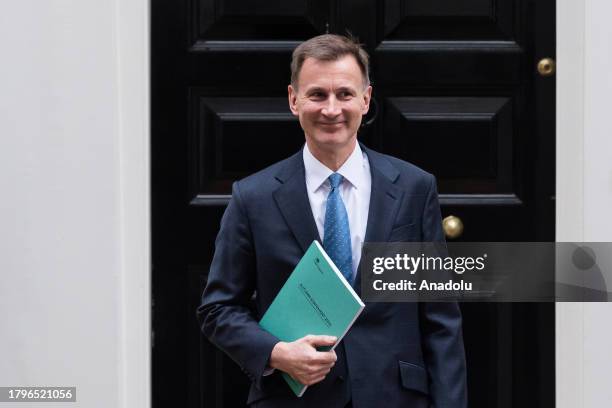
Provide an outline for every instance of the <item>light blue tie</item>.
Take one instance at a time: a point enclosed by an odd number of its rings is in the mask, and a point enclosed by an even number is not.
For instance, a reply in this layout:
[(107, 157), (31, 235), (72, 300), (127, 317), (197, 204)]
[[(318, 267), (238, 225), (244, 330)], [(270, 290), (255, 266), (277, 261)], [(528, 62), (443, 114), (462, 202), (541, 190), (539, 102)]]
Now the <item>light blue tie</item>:
[(350, 284), (352, 284), (352, 256), (350, 231), (347, 212), (340, 194), (339, 187), (343, 179), (342, 174), (334, 173), (329, 176), (331, 190), (327, 199), (324, 226), (324, 232), (323, 245), (327, 253)]

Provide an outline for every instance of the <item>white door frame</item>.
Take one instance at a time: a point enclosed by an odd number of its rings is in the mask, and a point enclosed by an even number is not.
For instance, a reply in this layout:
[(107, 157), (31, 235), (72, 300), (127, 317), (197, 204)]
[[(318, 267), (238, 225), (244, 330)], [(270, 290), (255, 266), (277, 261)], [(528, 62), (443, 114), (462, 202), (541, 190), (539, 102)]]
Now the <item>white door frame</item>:
[[(611, 241), (612, 219), (609, 214), (612, 207), (612, 130), (609, 98), (612, 91), (612, 52), (608, 43), (612, 37), (612, 25), (609, 21), (612, 5), (604, 0), (559, 0), (557, 4), (557, 80), (556, 127), (557, 131), (556, 174), (556, 240), (563, 242)], [(608, 303), (557, 303), (556, 311), (556, 407), (561, 408), (593, 408), (607, 406), (612, 399), (612, 388), (609, 384), (609, 369), (612, 362), (612, 323), (612, 305)]]

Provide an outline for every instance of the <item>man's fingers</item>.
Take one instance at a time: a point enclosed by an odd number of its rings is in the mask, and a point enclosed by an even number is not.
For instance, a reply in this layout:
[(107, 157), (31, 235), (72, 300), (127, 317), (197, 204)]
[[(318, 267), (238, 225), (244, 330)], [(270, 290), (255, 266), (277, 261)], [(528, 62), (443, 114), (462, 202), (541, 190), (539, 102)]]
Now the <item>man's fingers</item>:
[(292, 377), (303, 384), (308, 385), (312, 385), (321, 381), (327, 376), (331, 370), (333, 364), (329, 365), (323, 366), (311, 366), (300, 371), (299, 373), (295, 373)]
[(313, 346), (333, 346), (337, 340), (338, 339), (334, 336), (320, 335), (308, 335), (303, 338), (303, 339)]
[(325, 375), (320, 375), (316, 376), (312, 376), (307, 378), (303, 383), (306, 385), (313, 385), (317, 383), (322, 381), (325, 377)]
[(331, 367), (323, 367), (311, 373), (311, 376), (324, 376), (328, 374), (331, 371)]
[(316, 351), (312, 356), (311, 361), (310, 359), (311, 364), (323, 365), (327, 365), (331, 364), (332, 365), (337, 361), (337, 357), (334, 351), (320, 352)]

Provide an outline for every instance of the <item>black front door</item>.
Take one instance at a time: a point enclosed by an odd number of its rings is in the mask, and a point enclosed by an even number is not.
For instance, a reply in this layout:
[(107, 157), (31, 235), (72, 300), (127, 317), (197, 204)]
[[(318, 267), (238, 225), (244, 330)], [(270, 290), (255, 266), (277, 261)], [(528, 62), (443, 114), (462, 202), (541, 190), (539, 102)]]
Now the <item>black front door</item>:
[[(458, 241), (541, 241), (554, 239), (554, 77), (539, 76), (535, 66), (542, 57), (554, 57), (555, 9), (553, 0), (432, 0), (426, 1), (376, 0), (156, 0), (152, 1), (153, 329), (153, 402), (155, 407), (243, 407), (249, 382), (235, 364), (201, 337), (194, 314), (206, 279), (221, 216), (228, 201), (232, 182), (294, 153), (305, 143), (303, 133), (288, 108), (286, 95), (291, 51), (301, 41), (321, 33), (352, 33), (364, 43), (371, 56), (375, 103), (367, 119), (371, 124), (361, 132), (360, 139), (371, 148), (411, 161), (437, 176), (443, 215), (461, 220), (464, 229)], [(464, 333), (468, 362), (470, 407), (554, 407), (554, 305), (522, 304), (464, 304)]]

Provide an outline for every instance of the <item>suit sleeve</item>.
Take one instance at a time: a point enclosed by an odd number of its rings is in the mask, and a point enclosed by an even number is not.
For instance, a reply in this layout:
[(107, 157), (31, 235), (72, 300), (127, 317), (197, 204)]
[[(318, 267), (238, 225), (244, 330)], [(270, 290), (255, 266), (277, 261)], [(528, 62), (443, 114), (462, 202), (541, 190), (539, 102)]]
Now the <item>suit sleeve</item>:
[(207, 284), (203, 292), (201, 304), (196, 311), (202, 332), (209, 340), (232, 358), (258, 387), (272, 351), (279, 339), (260, 328), (250, 305), (252, 296), (255, 290), (255, 258), (252, 237), (247, 214), (240, 192), (238, 183), (234, 183), (231, 200), (222, 218), (220, 230), (215, 242), (215, 251), (209, 273)]
[[(466, 368), (465, 355), (462, 334), (462, 321), (460, 309), (456, 302), (423, 302), (419, 304), (420, 324), (424, 357), (430, 380), (430, 391), (433, 407), (438, 408), (467, 408)], [(435, 179), (432, 175), (424, 208), (422, 229), (423, 233), (422, 242), (445, 242)]]

